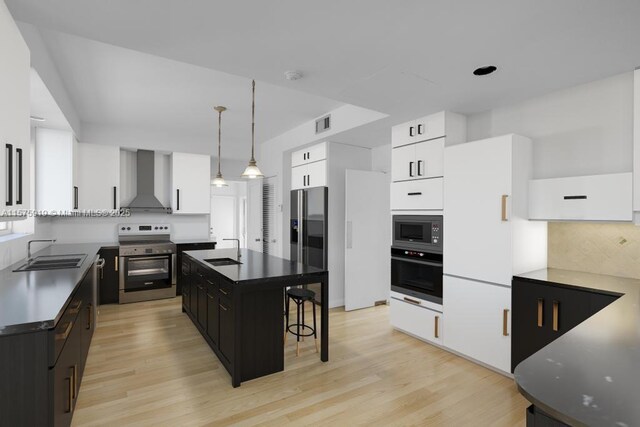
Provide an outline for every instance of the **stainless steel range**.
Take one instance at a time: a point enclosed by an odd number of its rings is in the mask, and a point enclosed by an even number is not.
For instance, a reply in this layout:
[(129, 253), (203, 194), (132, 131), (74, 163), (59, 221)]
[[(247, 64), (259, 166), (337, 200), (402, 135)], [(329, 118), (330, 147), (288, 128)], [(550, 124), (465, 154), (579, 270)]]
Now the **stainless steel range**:
[(118, 224), (120, 266), (119, 271), (119, 304), (176, 297), (176, 245), (170, 241), (171, 231), (171, 225), (164, 223), (154, 224)]

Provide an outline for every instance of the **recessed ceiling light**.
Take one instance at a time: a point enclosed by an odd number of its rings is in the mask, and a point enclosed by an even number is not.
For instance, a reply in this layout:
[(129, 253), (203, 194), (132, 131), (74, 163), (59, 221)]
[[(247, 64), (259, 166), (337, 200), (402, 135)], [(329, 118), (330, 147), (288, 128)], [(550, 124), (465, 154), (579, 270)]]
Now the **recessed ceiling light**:
[(290, 70), (292, 71), (286, 71), (284, 74), (286, 79), (290, 81), (293, 81), (301, 79), (303, 77), (303, 73), (299, 71), (295, 70)]
[(473, 71), (473, 74), (477, 76), (482, 76), (490, 74), (496, 71), (498, 67), (491, 65), (487, 66), (483, 66), (478, 68)]
[(46, 119), (42, 117), (36, 116), (30, 116), (30, 119), (34, 121), (42, 122), (46, 121)]

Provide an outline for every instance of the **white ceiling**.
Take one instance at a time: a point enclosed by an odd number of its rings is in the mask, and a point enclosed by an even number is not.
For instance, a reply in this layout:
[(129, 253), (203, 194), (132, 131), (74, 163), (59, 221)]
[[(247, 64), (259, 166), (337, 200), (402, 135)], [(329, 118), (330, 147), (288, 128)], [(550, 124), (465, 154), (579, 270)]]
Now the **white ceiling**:
[[(334, 105), (327, 98), (391, 114), (384, 126), (445, 108), (464, 113), (476, 112), (633, 69), (640, 64), (640, 1), (636, 0), (410, 0), (398, 1), (379, 0), (319, 1), (209, 0), (5, 0), (16, 18), (46, 28), (245, 77), (323, 97), (302, 100), (305, 110), (286, 108), (291, 98), (259, 88), (260, 118), (266, 119), (264, 110), (282, 108), (278, 114), (300, 114), (295, 117), (281, 117), (281, 129)], [(61, 68), (79, 80), (78, 87), (68, 84), (83, 120), (139, 120), (144, 124), (158, 117), (173, 119), (175, 127), (205, 129), (200, 123), (208, 119), (198, 103), (184, 92), (205, 90), (207, 71), (148, 57), (135, 59), (137, 55), (104, 45), (97, 53), (88, 41), (62, 42), (64, 35), (50, 41), (54, 58), (64, 64)], [(244, 92), (212, 92), (207, 95), (208, 104), (229, 103), (229, 130), (232, 111), (249, 104)], [(498, 72), (482, 79), (471, 75), (472, 69), (487, 64), (498, 65)], [(284, 81), (283, 71), (297, 68), (305, 73), (305, 79), (295, 82)], [(367, 145), (388, 143), (389, 132), (369, 134)], [(157, 76), (141, 65), (140, 61), (158, 64)], [(173, 116), (173, 103), (184, 113)], [(267, 139), (269, 125), (262, 123), (262, 131)], [(119, 83), (131, 91), (114, 91)], [(118, 105), (123, 111), (110, 111)]]
[(71, 126), (58, 106), (54, 98), (36, 71), (32, 67), (30, 77), (30, 104), (31, 116), (46, 118), (45, 122), (31, 120), (31, 126), (44, 126), (55, 129), (71, 130)]

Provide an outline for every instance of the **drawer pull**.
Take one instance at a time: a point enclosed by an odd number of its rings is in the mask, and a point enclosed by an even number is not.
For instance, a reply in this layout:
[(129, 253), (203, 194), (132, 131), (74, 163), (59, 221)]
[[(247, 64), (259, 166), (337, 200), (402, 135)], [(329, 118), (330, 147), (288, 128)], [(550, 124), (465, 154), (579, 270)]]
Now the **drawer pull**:
[(224, 306), (225, 305), (220, 304), (219, 303), (219, 307), (225, 311), (229, 310)]
[(406, 194), (409, 196), (415, 196), (422, 195), (422, 192), (410, 192)]
[(222, 294), (227, 295), (229, 294), (224, 290), (221, 288), (219, 290)]
[(553, 301), (553, 305), (552, 316), (553, 314), (552, 321), (552, 329), (557, 332), (559, 329), (559, 302), (557, 301)]
[(115, 256), (115, 268), (114, 266), (115, 271), (118, 271), (118, 266), (119, 256)]
[(68, 406), (65, 410), (65, 413), (69, 413), (71, 412), (73, 396), (73, 392), (72, 388), (73, 386), (71, 377), (65, 379), (68, 380)]
[(71, 321), (69, 322), (68, 322), (66, 327), (63, 333), (57, 334), (55, 335), (55, 339), (58, 340), (66, 340), (68, 337), (72, 328), (73, 324), (73, 322)]
[(72, 395), (73, 399), (77, 399), (77, 364), (76, 364), (71, 368), (72, 370)]
[(407, 297), (402, 298), (407, 302), (416, 305), (421, 305), (421, 302), (417, 300), (412, 299)]
[(542, 328), (543, 324), (543, 317), (544, 303), (544, 299), (542, 298), (538, 298), (537, 303), (537, 326)]
[(563, 196), (564, 200), (586, 200), (588, 196), (584, 195), (574, 195), (572, 196)]
[(509, 309), (504, 309), (503, 312), (503, 336), (509, 336), (508, 329), (508, 317)]
[(79, 311), (82, 304), (82, 300), (81, 300), (77, 302), (76, 305), (70, 308), (69, 311), (70, 314), (77, 314)]
[(439, 320), (440, 316), (435, 316), (434, 321), (434, 336), (435, 338), (439, 338)]

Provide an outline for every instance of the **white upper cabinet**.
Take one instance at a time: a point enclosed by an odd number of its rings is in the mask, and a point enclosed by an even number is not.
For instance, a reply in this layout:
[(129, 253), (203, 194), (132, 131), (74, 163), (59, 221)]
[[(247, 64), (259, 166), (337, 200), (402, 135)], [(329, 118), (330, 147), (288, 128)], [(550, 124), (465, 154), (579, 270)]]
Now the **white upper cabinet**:
[(392, 127), (392, 147), (394, 148), (409, 144), (443, 137), (447, 137), (447, 145), (452, 145), (461, 143), (466, 141), (466, 120), (465, 116), (446, 111), (437, 113), (414, 120)]
[(292, 153), (292, 167), (298, 166), (327, 159), (327, 143), (323, 142), (302, 150), (299, 150)]
[(0, 209), (5, 217), (18, 215), (17, 210), (29, 209), (30, 129), (30, 52), (13, 21), (9, 20), (0, 26), (0, 51), (4, 53), (0, 64), (0, 203)]
[(392, 181), (396, 182), (401, 181), (438, 177), (442, 177), (444, 173), (444, 143), (445, 138), (438, 138), (438, 139), (402, 146), (392, 150)]
[(36, 210), (55, 211), (55, 215), (62, 215), (78, 209), (79, 187), (77, 177), (77, 164), (76, 160), (78, 143), (72, 132), (63, 130), (56, 130), (44, 128), (36, 128), (35, 168), (36, 188)]
[(171, 205), (173, 214), (210, 214), (210, 201), (211, 161), (210, 156), (197, 154), (183, 153), (172, 153), (171, 158)]
[(516, 135), (507, 135), (445, 148), (444, 213), (444, 273), (456, 276), (503, 285), (510, 286), (512, 275), (546, 267), (546, 223), (528, 221), (528, 185), (532, 172), (532, 145), (529, 139)]
[(120, 147), (113, 146), (79, 143), (78, 147), (77, 164), (78, 176), (77, 180), (78, 194), (78, 207), (82, 210), (116, 210), (120, 208), (119, 202), (120, 194)]
[(633, 192), (632, 188), (633, 180), (633, 173), (620, 173), (616, 174), (533, 180), (530, 181), (529, 218), (539, 220), (577, 220), (600, 221), (631, 221), (633, 217)]
[(292, 182), (291, 189), (295, 190), (316, 187), (320, 187), (327, 186), (327, 160), (323, 160), (297, 166), (292, 168), (291, 175)]

